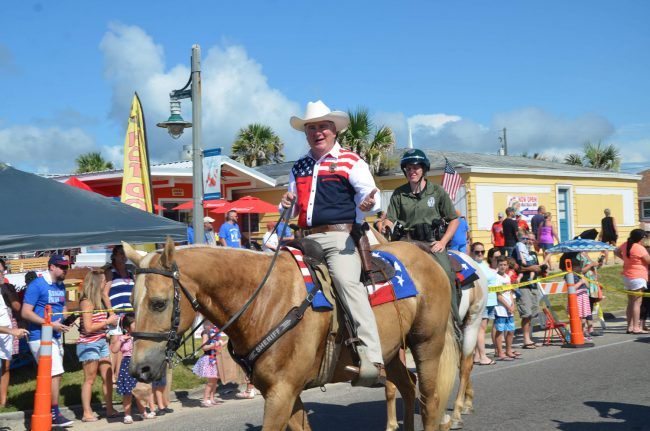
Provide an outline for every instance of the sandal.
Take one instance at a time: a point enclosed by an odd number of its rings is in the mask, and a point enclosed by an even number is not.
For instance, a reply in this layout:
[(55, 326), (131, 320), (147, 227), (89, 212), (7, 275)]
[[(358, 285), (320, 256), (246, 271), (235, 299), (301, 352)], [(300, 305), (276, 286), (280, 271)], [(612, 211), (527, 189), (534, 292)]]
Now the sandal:
[(206, 408), (215, 406), (215, 404), (213, 404), (211, 400), (202, 400), (200, 404), (201, 407)]
[(513, 361), (514, 359), (514, 358), (507, 356), (502, 356), (494, 358), (497, 361)]
[(522, 347), (524, 349), (536, 349), (536, 344), (534, 343), (530, 343), (528, 344), (523, 344)]
[(98, 418), (93, 416), (93, 417), (88, 418), (82, 417), (81, 421), (84, 422), (94, 422), (98, 421)]
[(490, 362), (486, 363), (479, 362), (478, 365), (483, 366), (494, 365), (497, 363), (493, 360), (490, 360)]
[(242, 392), (236, 393), (235, 397), (239, 399), (251, 399), (255, 398), (256, 394), (256, 390), (257, 389), (253, 388), (252, 389), (248, 389)]

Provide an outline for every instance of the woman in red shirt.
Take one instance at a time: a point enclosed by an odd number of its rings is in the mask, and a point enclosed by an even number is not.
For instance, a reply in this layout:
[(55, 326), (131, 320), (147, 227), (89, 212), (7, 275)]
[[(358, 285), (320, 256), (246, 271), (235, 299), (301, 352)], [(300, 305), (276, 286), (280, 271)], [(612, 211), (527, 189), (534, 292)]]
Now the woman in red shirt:
[[(623, 271), (624, 285), (625, 289), (634, 292), (639, 292), (646, 288), (648, 280), (648, 265), (650, 265), (650, 255), (646, 249), (640, 243), (646, 236), (645, 230), (640, 229), (634, 229), (625, 243), (621, 244), (614, 252), (615, 255), (623, 260)], [(642, 330), (640, 319), (640, 308), (642, 300), (642, 296), (632, 295), (628, 295), (628, 304), (626, 313), (627, 319), (627, 334), (648, 334), (650, 331)]]

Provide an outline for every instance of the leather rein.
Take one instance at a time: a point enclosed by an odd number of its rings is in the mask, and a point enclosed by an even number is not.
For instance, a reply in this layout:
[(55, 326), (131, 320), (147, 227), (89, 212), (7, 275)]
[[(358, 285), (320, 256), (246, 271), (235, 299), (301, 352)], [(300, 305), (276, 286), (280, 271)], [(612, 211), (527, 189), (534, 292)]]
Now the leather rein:
[[(130, 333), (134, 340), (141, 339), (160, 342), (166, 341), (165, 355), (170, 366), (179, 357), (181, 362), (187, 358), (181, 358), (176, 351), (183, 343), (182, 334), (178, 334), (178, 328), (180, 324), (181, 313), (180, 302), (182, 292), (190, 303), (194, 311), (198, 311), (201, 306), (198, 301), (183, 285), (180, 281), (181, 274), (175, 261), (171, 264), (171, 271), (157, 268), (136, 268), (134, 272), (136, 277), (141, 274), (156, 274), (172, 279), (174, 292), (170, 331), (164, 332), (145, 332), (135, 331)], [(318, 289), (317, 283), (307, 296), (300, 306), (291, 308), (279, 324), (270, 331), (266, 335), (248, 354), (242, 356), (235, 353), (231, 340), (228, 344), (228, 348), (231, 355), (244, 369), (250, 377), (254, 363), (260, 355), (264, 352), (281, 336), (296, 325), (302, 318), (307, 308), (311, 304)], [(257, 288), (248, 300), (219, 330), (223, 332), (238, 320), (249, 307), (265, 285), (277, 258), (280, 249), (279, 245), (275, 251), (267, 272)], [(293, 210), (295, 199), (289, 208), (285, 208), (280, 216), (280, 221)], [(188, 337), (193, 335), (194, 331), (205, 321), (205, 317), (192, 331)], [(192, 358), (196, 351), (187, 356)], [(280, 232), (280, 241), (284, 233)]]

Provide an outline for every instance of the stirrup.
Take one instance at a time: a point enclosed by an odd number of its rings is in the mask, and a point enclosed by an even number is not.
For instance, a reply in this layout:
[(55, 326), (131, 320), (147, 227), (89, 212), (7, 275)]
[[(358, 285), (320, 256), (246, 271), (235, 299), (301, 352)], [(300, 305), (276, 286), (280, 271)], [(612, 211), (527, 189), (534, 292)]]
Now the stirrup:
[(386, 387), (386, 375), (384, 365), (378, 363), (374, 363), (368, 367), (363, 366), (359, 367), (350, 365), (344, 367), (344, 370), (357, 376), (356, 379), (352, 379), (352, 386), (360, 386), (374, 388)]
[(376, 364), (370, 361), (366, 354), (365, 349), (360, 345), (357, 352), (360, 360), (359, 366), (346, 366), (345, 370), (356, 375), (356, 378), (352, 378), (352, 386), (375, 387), (381, 387), (385, 386), (386, 379), (386, 375), (384, 367), (382, 364)]

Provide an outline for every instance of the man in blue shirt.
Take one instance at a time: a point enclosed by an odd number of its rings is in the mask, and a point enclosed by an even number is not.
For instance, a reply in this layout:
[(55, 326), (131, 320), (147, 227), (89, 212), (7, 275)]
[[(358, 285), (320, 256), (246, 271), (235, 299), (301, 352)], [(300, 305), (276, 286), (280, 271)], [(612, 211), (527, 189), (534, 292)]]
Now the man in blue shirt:
[(226, 222), (221, 225), (219, 232), (219, 240), (222, 246), (226, 247), (237, 248), (242, 248), (241, 243), (241, 232), (239, 227), (237, 224), (237, 212), (233, 210), (227, 212), (226, 217)]
[(282, 237), (282, 241), (281, 241), (280, 245), (283, 245), (290, 241), (294, 240), (294, 234), (292, 229), (284, 222), (279, 222), (277, 225), (276, 231), (278, 238)]
[(52, 422), (53, 426), (67, 427), (72, 425), (73, 421), (67, 419), (59, 411), (58, 404), (60, 383), (63, 372), (63, 346), (60, 333), (69, 331), (69, 326), (64, 325), (62, 312), (66, 311), (65, 301), (66, 297), (65, 286), (63, 282), (70, 264), (67, 256), (59, 255), (52, 255), (48, 262), (48, 273), (36, 279), (27, 286), (22, 309), (22, 318), (29, 322), (28, 330), (30, 331), (29, 342), (30, 350), (38, 363), (39, 358), (41, 339), (41, 328), (44, 322), (45, 306), (50, 305), (52, 309), (51, 325), (53, 330), (52, 349), (52, 379), (51, 388)]
[(467, 247), (469, 228), (465, 217), (461, 216), (459, 210), (456, 210), (456, 212), (459, 217), (459, 223), (458, 227), (451, 240), (449, 244), (449, 249), (459, 251), (466, 254), (467, 252)]

